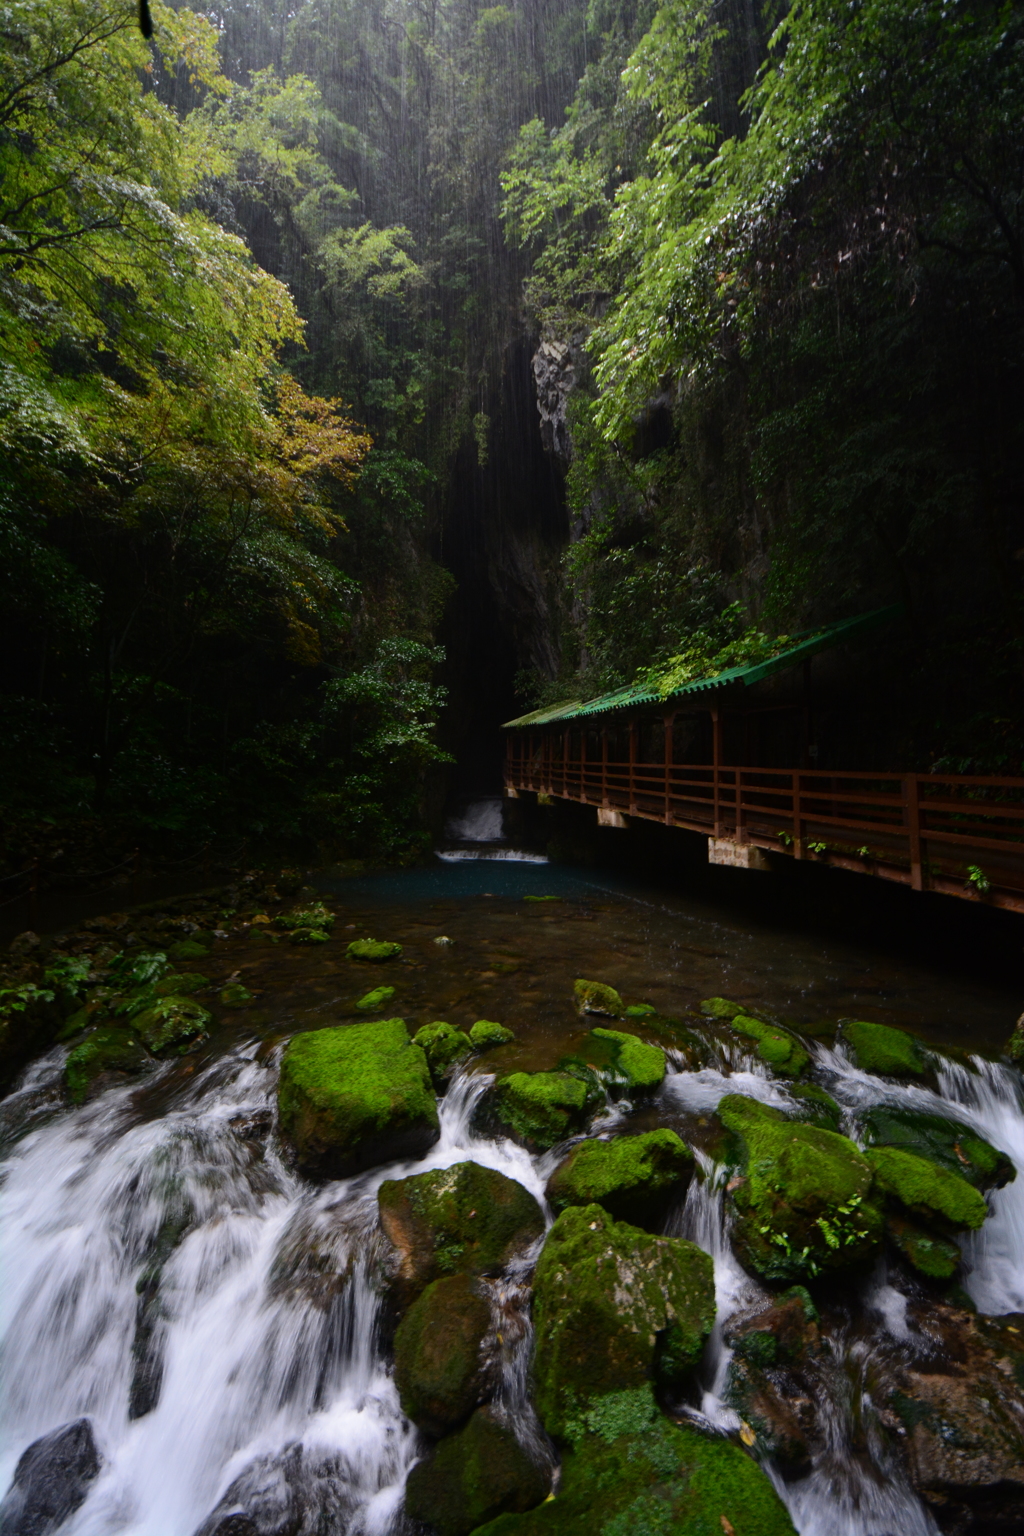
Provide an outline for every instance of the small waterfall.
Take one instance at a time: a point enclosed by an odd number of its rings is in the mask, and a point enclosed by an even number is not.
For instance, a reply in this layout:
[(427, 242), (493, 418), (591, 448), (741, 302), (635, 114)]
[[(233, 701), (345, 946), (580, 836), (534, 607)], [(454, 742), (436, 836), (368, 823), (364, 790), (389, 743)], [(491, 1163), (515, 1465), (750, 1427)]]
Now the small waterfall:
[(479, 843), (504, 841), (503, 808), (501, 797), (494, 796), (471, 801), (462, 812), (449, 818), (445, 827), (445, 836), (454, 841)]

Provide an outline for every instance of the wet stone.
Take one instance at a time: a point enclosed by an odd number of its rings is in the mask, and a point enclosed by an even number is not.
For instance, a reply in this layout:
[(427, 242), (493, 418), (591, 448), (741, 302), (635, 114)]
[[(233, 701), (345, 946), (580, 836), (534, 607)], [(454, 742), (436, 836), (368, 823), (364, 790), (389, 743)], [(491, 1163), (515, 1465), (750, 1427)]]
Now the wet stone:
[(441, 1536), (465, 1536), (503, 1513), (523, 1513), (544, 1501), (551, 1485), (551, 1469), (532, 1460), (509, 1427), (490, 1408), (478, 1408), (462, 1431), (441, 1441), (433, 1455), (419, 1462), (409, 1475), (406, 1496), (406, 1513)]
[(101, 1468), (102, 1460), (95, 1442), (90, 1419), (82, 1418), (49, 1433), (32, 1443), (19, 1458), (11, 1485), (0, 1505), (0, 1530), (7, 1536), (50, 1536), (81, 1506)]

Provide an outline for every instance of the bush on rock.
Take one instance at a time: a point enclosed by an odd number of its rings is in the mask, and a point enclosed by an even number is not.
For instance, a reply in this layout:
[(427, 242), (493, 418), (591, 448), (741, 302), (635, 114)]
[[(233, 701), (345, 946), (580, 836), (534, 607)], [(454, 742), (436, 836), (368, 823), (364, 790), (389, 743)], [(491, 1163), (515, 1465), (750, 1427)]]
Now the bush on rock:
[(465, 1428), (443, 1440), (430, 1458), (418, 1463), (407, 1478), (406, 1514), (443, 1536), (465, 1536), (505, 1512), (521, 1514), (544, 1501), (551, 1485), (550, 1470), (531, 1461), (511, 1429), (485, 1406), (474, 1413)]
[(670, 1129), (663, 1128), (636, 1136), (621, 1136), (608, 1141), (586, 1140), (577, 1145), (550, 1178), (545, 1195), (556, 1213), (571, 1205), (599, 1204), (616, 1220), (629, 1220), (633, 1225), (655, 1230), (660, 1230), (671, 1203), (685, 1191), (693, 1170), (693, 1156), (686, 1144)]

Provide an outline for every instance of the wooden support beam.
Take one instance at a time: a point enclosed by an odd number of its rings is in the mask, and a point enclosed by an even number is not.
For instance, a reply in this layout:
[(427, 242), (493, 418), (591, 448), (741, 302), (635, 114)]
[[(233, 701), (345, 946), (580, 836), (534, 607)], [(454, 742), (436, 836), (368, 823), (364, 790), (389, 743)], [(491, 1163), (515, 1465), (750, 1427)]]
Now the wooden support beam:
[(712, 707), (710, 711), (712, 724), (713, 798), (713, 814), (714, 838), (720, 838), (722, 834), (722, 825), (720, 795), (720, 776), (722, 764), (722, 715), (719, 707)]
[(911, 885), (914, 890), (921, 891), (925, 888), (921, 846), (919, 794), (918, 776), (911, 774), (903, 777), (904, 819), (908, 834), (911, 875)]
[(667, 826), (673, 824), (671, 797), (673, 754), (673, 730), (675, 711), (665, 715), (664, 720), (664, 820)]
[(630, 812), (636, 814), (635, 772), (637, 759), (638, 741), (638, 725), (635, 718), (629, 722), (629, 786), (628, 791)]

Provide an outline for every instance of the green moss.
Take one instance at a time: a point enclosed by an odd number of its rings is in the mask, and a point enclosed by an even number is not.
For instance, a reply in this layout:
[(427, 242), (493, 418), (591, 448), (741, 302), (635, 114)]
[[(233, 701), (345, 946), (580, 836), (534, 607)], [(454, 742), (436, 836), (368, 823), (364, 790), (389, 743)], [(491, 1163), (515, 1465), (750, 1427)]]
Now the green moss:
[(396, 1158), (422, 1155), (438, 1137), (437, 1111), (425, 1053), (412, 1043), (401, 1018), (303, 1033), (292, 1039), (283, 1057), (278, 1095), (280, 1126), (294, 1145), (303, 1166), (327, 1169), (341, 1176)]
[(351, 942), (347, 947), (346, 953), (349, 958), (360, 961), (373, 962), (379, 962), (398, 957), (402, 954), (402, 946), (398, 943), (365, 939)]
[(927, 1074), (928, 1067), (921, 1044), (912, 1036), (903, 1030), (880, 1024), (864, 1021), (844, 1021), (840, 1029), (840, 1037), (845, 1044), (855, 1065), (864, 1071), (875, 1074), (899, 1077), (921, 1077)]
[(599, 982), (577, 979), (574, 983), (574, 994), (578, 1012), (582, 1014), (601, 1014), (616, 1018), (621, 1017), (624, 1011), (624, 1005), (619, 994), (614, 988)]
[(469, 1032), (469, 1040), (476, 1051), (483, 1051), (515, 1041), (515, 1034), (511, 1029), (497, 1022), (488, 1020), (479, 1020), (474, 1023)]
[(964, 1179), (929, 1160), (895, 1147), (871, 1147), (864, 1154), (875, 1172), (876, 1184), (912, 1213), (941, 1219), (955, 1229), (980, 1228), (989, 1212), (984, 1196)]
[(315, 945), (330, 942), (330, 933), (326, 930), (313, 927), (303, 927), (291, 931), (288, 936), (289, 942), (298, 945)]
[(738, 1218), (734, 1231), (734, 1243), (741, 1260), (767, 1280), (785, 1282), (862, 1262), (873, 1254), (881, 1241), (882, 1215), (870, 1198), (872, 1168), (851, 1140), (832, 1132), (788, 1120), (777, 1110), (741, 1095), (727, 1095), (720, 1103), (718, 1113), (725, 1127), (737, 1137), (741, 1150), (740, 1164), (743, 1181), (732, 1193)]
[(740, 1013), (731, 1018), (731, 1026), (734, 1031), (754, 1040), (757, 1044), (757, 1056), (778, 1072), (799, 1076), (809, 1063), (808, 1053), (794, 1036), (776, 1026), (766, 1024), (748, 1015)]
[(168, 969), (168, 957), (163, 951), (141, 951), (133, 953), (124, 952), (117, 956), (110, 966), (110, 971), (116, 978), (116, 984), (119, 989), (127, 990), (151, 985), (160, 979)]
[(471, 1278), (462, 1272), (430, 1283), (409, 1309), (396, 1330), (394, 1343), (395, 1379), (404, 1413), (429, 1434), (442, 1435), (464, 1421), (479, 1403), (485, 1385), (479, 1348), (491, 1322), (488, 1302), (474, 1290)]
[(322, 903), (312, 903), (302, 907), (294, 908), (275, 917), (273, 921), (277, 928), (287, 930), (314, 930), (328, 933), (335, 921), (335, 915)]
[(797, 1108), (792, 1118), (818, 1125), (838, 1133), (842, 1117), (842, 1112), (837, 1102), (823, 1089), (815, 1083), (789, 1085), (786, 1090), (796, 1102)]
[(927, 1276), (937, 1279), (947, 1279), (955, 1273), (961, 1261), (960, 1250), (954, 1243), (925, 1231), (915, 1224), (895, 1215), (890, 1215), (887, 1222), (888, 1235), (895, 1245), (914, 1267)]
[(68, 1054), (64, 1068), (64, 1080), (72, 1101), (78, 1104), (85, 1100), (94, 1081), (103, 1073), (116, 1072), (134, 1075), (144, 1070), (151, 1060), (135, 1032), (127, 1029), (102, 1027), (95, 1030)]
[(643, 1018), (657, 1015), (658, 1010), (651, 1005), (645, 1004), (635, 1004), (628, 1006), (625, 1010), (625, 1016), (628, 1018)]
[(465, 1536), (504, 1512), (522, 1513), (542, 1502), (550, 1491), (551, 1471), (532, 1462), (509, 1427), (488, 1408), (476, 1410), (463, 1430), (443, 1440), (431, 1458), (420, 1461), (412, 1470), (407, 1481), (406, 1514), (436, 1532), (438, 1536)]
[(702, 1436), (697, 1430), (675, 1426), (654, 1413), (642, 1429), (615, 1436), (594, 1432), (565, 1457), (557, 1496), (522, 1515), (506, 1514), (480, 1528), (476, 1536), (721, 1536), (730, 1528), (735, 1536), (795, 1536), (794, 1527), (768, 1476), (741, 1450), (726, 1440)]
[(590, 1047), (604, 1045), (610, 1048), (611, 1064), (600, 1073), (608, 1086), (623, 1086), (628, 1094), (650, 1092), (660, 1085), (664, 1078), (666, 1069), (666, 1058), (660, 1047), (648, 1044), (632, 1034), (603, 1028), (596, 1028), (591, 1031)]
[(939, 1115), (916, 1113), (883, 1104), (866, 1112), (862, 1121), (865, 1138), (870, 1145), (899, 1147), (931, 1160), (983, 1190), (1004, 1185), (1015, 1177), (1016, 1171), (1011, 1160), (977, 1135), (961, 1122)]
[(1019, 1064), (1024, 1062), (1024, 1016), (1018, 1022), (1007, 1043), (1006, 1052), (1012, 1062)]
[(147, 1048), (155, 1054), (184, 1054), (205, 1039), (213, 1016), (193, 998), (185, 996), (172, 996), (158, 999), (134, 1018), (134, 1026)]
[[(699, 1248), (682, 1240), (653, 1236), (625, 1223), (615, 1223), (599, 1205), (566, 1208), (549, 1231), (537, 1266), (534, 1285), (535, 1354), (533, 1367), (536, 1406), (548, 1432), (564, 1438), (568, 1425), (609, 1392), (635, 1389), (659, 1377), (674, 1387), (698, 1359), (715, 1316), (712, 1260)], [(669, 1358), (659, 1357), (659, 1336), (672, 1329), (672, 1346)]]
[(375, 1011), (389, 1003), (395, 993), (396, 988), (389, 986), (378, 986), (367, 993), (355, 1003), (356, 1008), (362, 1011)]
[(209, 985), (208, 977), (196, 972), (170, 973), (155, 983), (153, 990), (155, 996), (167, 996), (188, 995)]
[(451, 1073), (457, 1063), (469, 1055), (472, 1049), (470, 1038), (462, 1031), (444, 1021), (436, 1021), (420, 1028), (413, 1037), (413, 1042), (424, 1050), (435, 1086), (444, 1081)]
[(562, 898), (555, 895), (537, 895), (527, 894), (522, 897), (524, 902), (533, 903), (541, 903), (560, 902)]
[(482, 1123), (516, 1140), (533, 1151), (545, 1151), (583, 1126), (591, 1096), (586, 1083), (568, 1071), (561, 1070), (556, 1072), (532, 1073), (518, 1072), (499, 1078), (481, 1106)]
[(192, 939), (188, 939), (179, 942), (170, 947), (168, 954), (171, 958), (178, 961), (199, 960), (208, 958), (210, 954), (210, 948)]
[(731, 1020), (738, 1015), (745, 1014), (742, 1006), (722, 997), (710, 997), (700, 1003), (701, 1012), (708, 1016), (725, 1020)]
[(538, 1202), (520, 1183), (474, 1162), (465, 1162), (401, 1179), (383, 1181), (378, 1192), (379, 1221), (400, 1258), (400, 1272), (406, 1294), (415, 1294), (428, 1282), (450, 1273), (488, 1274), (501, 1272), (513, 1256), (528, 1247), (544, 1231), (544, 1219)]
[(656, 1230), (662, 1225), (672, 1201), (684, 1191), (693, 1168), (693, 1156), (688, 1147), (670, 1129), (660, 1129), (637, 1136), (621, 1136), (610, 1141), (588, 1140), (579, 1144), (552, 1175), (545, 1194), (556, 1213), (571, 1205), (600, 1204), (613, 1218)]
[(224, 987), (219, 995), (219, 1001), (224, 1006), (234, 1008), (241, 1008), (246, 1006), (253, 1000), (254, 994), (243, 985), (236, 982)]

